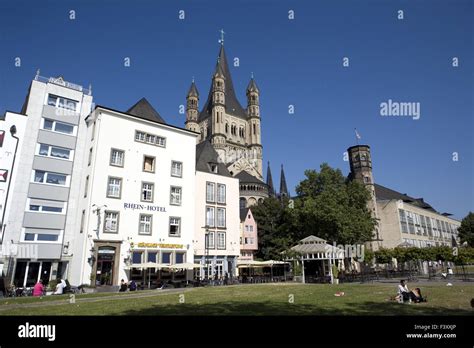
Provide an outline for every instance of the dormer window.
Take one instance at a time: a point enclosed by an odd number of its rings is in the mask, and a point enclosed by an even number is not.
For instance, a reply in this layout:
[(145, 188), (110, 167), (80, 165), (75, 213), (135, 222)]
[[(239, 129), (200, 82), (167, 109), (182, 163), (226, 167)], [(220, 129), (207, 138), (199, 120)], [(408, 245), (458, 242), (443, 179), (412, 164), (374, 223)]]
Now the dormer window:
[(209, 164), (209, 168), (212, 173), (216, 173), (217, 175), (218, 171), (218, 164), (214, 163), (209, 163), (208, 166)]

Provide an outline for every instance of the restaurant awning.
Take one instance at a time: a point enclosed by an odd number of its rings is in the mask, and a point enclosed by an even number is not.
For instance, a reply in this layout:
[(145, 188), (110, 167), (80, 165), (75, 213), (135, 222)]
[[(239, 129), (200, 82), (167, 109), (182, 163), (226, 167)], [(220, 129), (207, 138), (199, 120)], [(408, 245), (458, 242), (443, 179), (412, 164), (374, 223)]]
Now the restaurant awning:
[(157, 263), (151, 262), (145, 262), (147, 263), (133, 264), (131, 265), (126, 267), (126, 269), (138, 268), (143, 269), (151, 269), (149, 268), (161, 269), (170, 268), (170, 265), (166, 264)]
[(203, 267), (202, 266), (201, 264), (191, 263), (180, 263), (178, 264), (168, 265), (168, 268), (175, 270), (178, 269), (191, 269)]

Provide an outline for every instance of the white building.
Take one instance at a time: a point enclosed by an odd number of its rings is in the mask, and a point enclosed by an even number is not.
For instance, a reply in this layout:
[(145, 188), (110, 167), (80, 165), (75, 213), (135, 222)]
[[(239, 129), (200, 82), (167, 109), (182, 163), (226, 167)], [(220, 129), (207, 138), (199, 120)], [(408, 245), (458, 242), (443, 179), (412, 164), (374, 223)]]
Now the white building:
[(223, 278), (227, 272), (229, 277), (236, 275), (237, 259), (240, 253), (240, 246), (239, 242), (240, 234), (239, 193), (239, 180), (231, 175), (225, 165), (218, 158), (218, 154), (208, 140), (196, 145), (196, 176), (195, 214), (194, 253), (194, 261), (201, 264), (200, 277), (205, 278), (209, 276)]
[(9, 257), (10, 249), (9, 243), (3, 243), (4, 222), (8, 221), (8, 216), (7, 211), (11, 204), (13, 197), (11, 193), (15, 184), (15, 180), (18, 169), (18, 160), (21, 156), (21, 152), (27, 121), (26, 115), (7, 111), (4, 116), (0, 116), (0, 243), (2, 243), (0, 250), (0, 276), (3, 276), (4, 257)]
[[(146, 100), (142, 99), (125, 113), (99, 106), (87, 117), (86, 154), (84, 160), (85, 168), (80, 182), (82, 202), (79, 212), (81, 222), (76, 229), (75, 256), (70, 279), (72, 284), (94, 283), (102, 285), (118, 285), (122, 279), (127, 280), (146, 281), (144, 272), (130, 266), (147, 262), (171, 264), (193, 261), (192, 239), (195, 228), (195, 155), (196, 133), (166, 124), (160, 116)], [(150, 275), (153, 281), (172, 276), (166, 272)]]
[[(90, 113), (92, 100), (91, 91), (66, 81), (62, 77), (54, 78), (45, 78), (37, 75), (32, 82), (24, 105), (21, 112), (25, 117), (15, 114), (7, 113), (6, 118), (10, 123), (10, 116), (14, 124), (20, 122), (24, 124), (16, 129), (21, 131), (21, 137), (14, 170), (14, 181), (10, 187), (7, 207), (2, 232), (2, 249), (9, 248), (12, 252), (3, 258), (8, 282), (12, 282), (17, 286), (32, 286), (40, 279), (47, 283), (51, 279), (67, 277), (68, 265), (72, 258), (71, 248), (78, 223), (76, 219), (78, 210), (77, 201), (82, 174), (83, 147), (80, 139), (86, 130), (84, 119)], [(9, 166), (8, 158), (4, 163)]]

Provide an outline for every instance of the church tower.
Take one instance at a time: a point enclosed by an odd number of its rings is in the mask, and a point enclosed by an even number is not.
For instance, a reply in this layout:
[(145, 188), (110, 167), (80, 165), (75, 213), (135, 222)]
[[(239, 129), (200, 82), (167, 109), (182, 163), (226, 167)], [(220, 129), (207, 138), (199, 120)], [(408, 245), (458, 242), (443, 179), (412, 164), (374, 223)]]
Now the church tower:
[(263, 173), (262, 166), (262, 147), (261, 143), (260, 120), (259, 97), (260, 92), (256, 84), (252, 74), (251, 79), (246, 90), (247, 100), (247, 110), (249, 126), (249, 148), (251, 156), (251, 161), (253, 162), (259, 173)]
[[(376, 201), (374, 181), (372, 171), (372, 165), (370, 149), (369, 145), (356, 145), (348, 148), (348, 152), (351, 172), (348, 177), (352, 180), (356, 180), (360, 182), (369, 190), (371, 197), (367, 205), (368, 208), (374, 218), (379, 222)], [(379, 249), (380, 237), (379, 226), (376, 224), (374, 234), (374, 240), (370, 242), (370, 247), (374, 250)]]
[(198, 110), (199, 94), (193, 78), (193, 80), (189, 90), (186, 98), (187, 102), (186, 107), (186, 117), (185, 128), (190, 131), (199, 132), (199, 126), (197, 122), (198, 114)]
[[(224, 117), (226, 105), (226, 95), (225, 90), (226, 79), (222, 65), (220, 62), (221, 56), (219, 56), (213, 76), (211, 89), (212, 93), (211, 110), (211, 117), (207, 125), (208, 133), (206, 137), (210, 139), (211, 143), (221, 158), (225, 162), (226, 152), (225, 154), (226, 137), (224, 127)], [(223, 51), (223, 43), (221, 43), (222, 49)]]
[(198, 143), (208, 140), (212, 145), (218, 154), (220, 159), (226, 166), (231, 175), (239, 179), (240, 187), (241, 207), (245, 208), (262, 201), (268, 196), (268, 185), (264, 182), (262, 165), (263, 153), (261, 138), (260, 91), (252, 75), (250, 82), (244, 92), (247, 98), (247, 107), (243, 108), (237, 97), (234, 88), (231, 74), (224, 47), (224, 33), (221, 29), (221, 36), (218, 57), (212, 76), (208, 97), (200, 112), (197, 105), (199, 98), (196, 87), (192, 84), (187, 97), (187, 109), (186, 128), (192, 130), (194, 129), (201, 134)]

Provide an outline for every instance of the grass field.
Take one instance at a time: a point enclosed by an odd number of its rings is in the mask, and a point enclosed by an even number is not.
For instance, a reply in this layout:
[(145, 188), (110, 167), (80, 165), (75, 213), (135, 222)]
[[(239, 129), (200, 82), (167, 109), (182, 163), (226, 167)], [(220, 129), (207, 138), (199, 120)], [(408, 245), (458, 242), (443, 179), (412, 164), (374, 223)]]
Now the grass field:
[[(412, 304), (401, 304), (387, 300), (396, 292), (396, 284), (354, 284), (332, 285), (269, 284), (246, 285), (184, 289), (175, 289), (170, 292), (157, 290), (128, 293), (76, 295), (76, 303), (70, 305), (68, 296), (37, 298), (4, 299), (0, 301), (0, 315), (172, 315), (474, 315), (470, 302), (474, 295), (474, 285), (455, 285), (451, 287), (440, 284), (420, 285), (424, 295), (428, 297), (428, 303)], [(346, 292), (344, 297), (333, 296), (338, 291)]]

